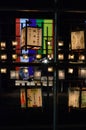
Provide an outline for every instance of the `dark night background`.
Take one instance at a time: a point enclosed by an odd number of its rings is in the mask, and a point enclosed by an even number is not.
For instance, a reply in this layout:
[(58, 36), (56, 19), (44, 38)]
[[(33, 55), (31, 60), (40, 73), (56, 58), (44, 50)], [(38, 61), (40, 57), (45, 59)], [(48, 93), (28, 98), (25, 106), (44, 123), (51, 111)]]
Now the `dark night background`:
[[(54, 20), (54, 12), (57, 11), (57, 19), (58, 21), (57, 26), (59, 38), (63, 38), (65, 42), (64, 51), (66, 47), (67, 50), (70, 39), (70, 33), (72, 29), (80, 28), (82, 29), (86, 29), (86, 4), (85, 0), (68, 0), (70, 1), (64, 0), (60, 0), (56, 3), (52, 0), (40, 0), (42, 1), (36, 0), (19, 0), (11, 1), (7, 0), (7, 1), (3, 0), (0, 4), (0, 23), (1, 21), (0, 28), (0, 41), (5, 40), (10, 41), (15, 38), (15, 18), (18, 17), (28, 17), (28, 16), (32, 18), (53, 18)], [(44, 107), (41, 109), (27, 109), (25, 110), (20, 108), (19, 99), (19, 89), (15, 90), (14, 88), (10, 88), (9, 85), (12, 82), (9, 82), (9, 76), (5, 77), (2, 75), (0, 75), (0, 130), (8, 130), (6, 129), (12, 130), (10, 129), (17, 130), (23, 129), (36, 130), (52, 130), (53, 128), (53, 113), (54, 115), (53, 106), (53, 96), (45, 97), (44, 98)], [(59, 92), (57, 96), (58, 100), (57, 99), (56, 110), (56, 119), (57, 129), (60, 130), (69, 130), (69, 129), (73, 130), (78, 129), (82, 130), (82, 129), (86, 128), (86, 119), (85, 121), (86, 113), (86, 109), (82, 110), (78, 109), (73, 109), (69, 112), (67, 101), (68, 101), (67, 89), (68, 85), (67, 78), (65, 82), (64, 80), (63, 82), (65, 89), (66, 90), (62, 93)], [(7, 52), (10, 58), (11, 53), (10, 48), (10, 46), (7, 46), (8, 49)], [(10, 62), (9, 60), (7, 65), (8, 71)]]

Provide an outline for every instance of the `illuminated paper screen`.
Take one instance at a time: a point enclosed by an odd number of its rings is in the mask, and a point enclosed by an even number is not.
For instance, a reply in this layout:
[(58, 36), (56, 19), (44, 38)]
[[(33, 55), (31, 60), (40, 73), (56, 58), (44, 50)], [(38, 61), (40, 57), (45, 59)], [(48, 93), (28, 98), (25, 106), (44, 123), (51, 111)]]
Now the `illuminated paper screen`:
[(27, 89), (27, 106), (30, 107), (42, 107), (42, 90), (39, 88), (35, 88), (37, 89), (34, 88), (32, 89)]
[(27, 27), (27, 42), (26, 39), (26, 28), (23, 28), (21, 31), (21, 47), (25, 46), (26, 41), (27, 43), (27, 45), (30, 46), (42, 46), (42, 28), (31, 27)]
[(79, 90), (73, 89), (69, 89), (68, 94), (68, 106), (70, 107), (74, 107), (78, 108), (79, 106), (79, 93), (80, 95)]
[(71, 49), (74, 50), (81, 49), (85, 49), (85, 42), (84, 31), (73, 31), (75, 32), (71, 32)]
[(81, 108), (85, 108), (86, 106), (86, 90), (82, 90), (81, 95)]

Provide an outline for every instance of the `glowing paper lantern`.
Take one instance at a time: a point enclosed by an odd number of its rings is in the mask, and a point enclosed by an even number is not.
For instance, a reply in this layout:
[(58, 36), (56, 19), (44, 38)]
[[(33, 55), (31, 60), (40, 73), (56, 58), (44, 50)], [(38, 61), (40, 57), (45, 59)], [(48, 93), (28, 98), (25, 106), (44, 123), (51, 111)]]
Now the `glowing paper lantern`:
[(27, 101), (28, 107), (42, 107), (42, 92), (40, 88), (35, 88), (37, 89), (32, 88), (34, 89), (28, 89), (27, 92)]
[(71, 46), (72, 48), (70, 49), (74, 50), (81, 49), (85, 49), (85, 44), (84, 31), (73, 31), (75, 32), (71, 32)]
[[(25, 27), (21, 30), (21, 47), (25, 46), (25, 44), (27, 44), (27, 46), (42, 46), (42, 28), (36, 28), (36, 27), (27, 27), (27, 30), (26, 27)], [(26, 36), (27, 33), (27, 36)], [(26, 32), (27, 31), (27, 32)], [(27, 37), (27, 38), (26, 38)]]

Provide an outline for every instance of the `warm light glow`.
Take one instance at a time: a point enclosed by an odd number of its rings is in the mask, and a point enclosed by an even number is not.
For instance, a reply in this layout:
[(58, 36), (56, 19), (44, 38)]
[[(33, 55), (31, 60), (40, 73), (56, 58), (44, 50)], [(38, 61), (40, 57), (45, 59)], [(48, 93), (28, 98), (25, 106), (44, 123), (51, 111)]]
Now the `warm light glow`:
[(11, 79), (19, 79), (19, 72), (17, 71), (12, 70), (11, 69), (10, 74)]
[(5, 68), (1, 68), (1, 73), (6, 73), (7, 71), (7, 69)]
[(1, 56), (1, 60), (6, 60), (7, 59), (7, 55), (6, 54), (2, 54)]
[(32, 89), (27, 89), (27, 106), (30, 107), (37, 107), (35, 108), (39, 107), (42, 107), (42, 90), (39, 88), (30, 88)]
[(15, 60), (17, 59), (17, 54), (12, 54), (12, 59)]
[(24, 73), (28, 73), (28, 69), (26, 68), (23, 69)]
[(35, 71), (34, 74), (34, 78), (36, 79), (40, 79), (41, 77), (41, 71)]
[(77, 87), (70, 88), (72, 87), (70, 87), (68, 91), (68, 106), (71, 107), (77, 107), (78, 109), (79, 105), (79, 88)]
[(51, 41), (48, 41), (47, 44), (50, 45), (51, 45)]
[[(33, 46), (37, 47), (42, 46), (42, 28), (34, 27), (28, 27), (27, 26), (27, 31), (25, 27), (23, 29), (22, 27), (21, 34), (21, 47), (25, 46), (25, 43), (27, 42), (27, 47), (28, 46)], [(26, 42), (26, 36), (27, 35), (27, 41)], [(26, 33), (26, 30), (27, 32), (27, 34)]]
[(63, 60), (64, 59), (64, 55), (62, 54), (58, 54), (58, 58), (59, 60)]
[(49, 60), (52, 60), (53, 58), (53, 54), (48, 54), (48, 56), (47, 56)]
[(48, 67), (48, 72), (53, 72), (53, 67)]
[(84, 55), (80, 55), (79, 58), (79, 60), (85, 60), (85, 56)]
[(16, 41), (12, 41), (12, 45), (15, 46), (19, 45), (18, 44), (18, 42)]
[(58, 46), (63, 46), (63, 41), (59, 41), (58, 44)]
[(69, 54), (68, 57), (68, 59), (74, 59), (74, 54)]
[(73, 68), (69, 68), (68, 71), (68, 72), (72, 74), (73, 72)]
[(6, 47), (6, 42), (1, 42), (0, 45), (1, 45), (1, 49), (4, 50)]
[(23, 57), (24, 59), (28, 59), (28, 55), (24, 54)]
[(15, 82), (15, 86), (20, 86), (20, 83), (19, 82)]
[(42, 55), (38, 54), (36, 56), (37, 59), (41, 59), (42, 57)]
[(34, 50), (36, 50), (40, 49), (40, 47), (33, 47)]
[(84, 30), (80, 30), (82, 31), (72, 31), (71, 34), (71, 48), (72, 50), (76, 50), (85, 49), (85, 37)]

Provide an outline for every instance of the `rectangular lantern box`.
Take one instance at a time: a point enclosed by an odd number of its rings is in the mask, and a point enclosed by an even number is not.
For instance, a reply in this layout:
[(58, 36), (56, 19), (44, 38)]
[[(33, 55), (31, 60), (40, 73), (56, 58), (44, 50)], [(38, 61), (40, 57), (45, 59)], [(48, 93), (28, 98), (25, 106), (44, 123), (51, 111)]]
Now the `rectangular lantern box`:
[(80, 31), (72, 31), (71, 34), (71, 48), (72, 50), (76, 50), (85, 49), (85, 40), (84, 31), (82, 30)]
[(27, 89), (27, 106), (30, 107), (42, 107), (42, 92), (41, 88), (30, 88), (32, 89)]
[(21, 47), (25, 46), (26, 42), (28, 46), (42, 46), (42, 28), (32, 27), (28, 27), (26, 28), (25, 26), (23, 29), (22, 27), (21, 34)]
[(74, 88), (70, 87), (68, 91), (68, 106), (71, 107), (79, 108), (79, 95), (80, 97), (79, 88), (77, 87), (72, 87)]

